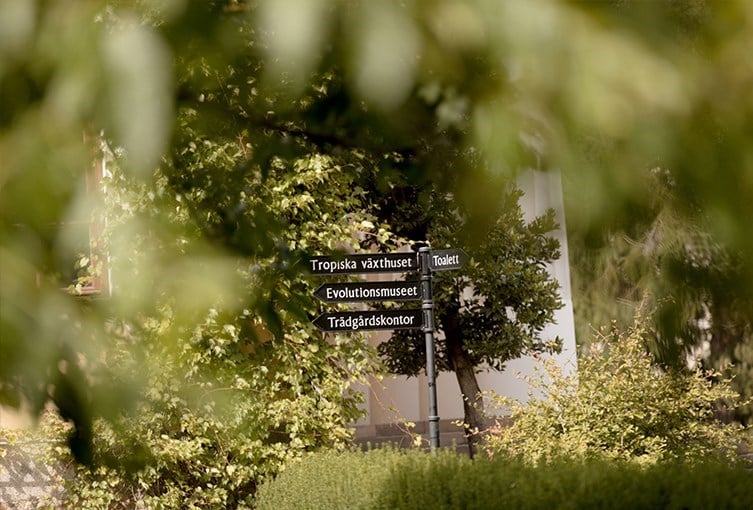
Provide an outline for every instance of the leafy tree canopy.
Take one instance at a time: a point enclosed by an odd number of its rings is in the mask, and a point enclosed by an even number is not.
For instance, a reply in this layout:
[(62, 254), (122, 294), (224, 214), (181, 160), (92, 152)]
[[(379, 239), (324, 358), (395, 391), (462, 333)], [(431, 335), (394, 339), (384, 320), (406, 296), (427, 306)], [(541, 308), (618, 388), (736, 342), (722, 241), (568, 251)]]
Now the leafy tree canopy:
[[(92, 415), (119, 413), (129, 385), (111, 383), (99, 361), (110, 336), (103, 316), (152, 317), (166, 295), (175, 298), (173, 321), (185, 325), (222, 299), (236, 303), (247, 288), (236, 280), (239, 254), (274, 267), (254, 274), (256, 296), (249, 309), (280, 339), (284, 314), (273, 304), (284, 302), (295, 320), (304, 321), (307, 309), (293, 290), (278, 293), (277, 281), (286, 278), (297, 289), (295, 262), (310, 251), (339, 246), (332, 237), (291, 246), (288, 231), (320, 216), (295, 217), (295, 211), (315, 206), (292, 175), (326, 157), (324, 167), (343, 170), (343, 179), (365, 170), (386, 194), (411, 194), (410, 187), (391, 187), (391, 176), (453, 192), (467, 213), (467, 237), (478, 246), (497, 217), (488, 209), (500, 199), (501, 183), (532, 161), (563, 170), (573, 207), (568, 220), (584, 230), (587, 241), (599, 240), (603, 225), (632, 225), (644, 218), (650, 204), (643, 177), (649, 168), (670, 169), (680, 216), (700, 213), (717, 241), (744, 261), (753, 251), (746, 221), (751, 208), (750, 79), (747, 50), (753, 7), (745, 0), (722, 2), (459, 2), (448, 0), (394, 2), (113, 0), (77, 2), (7, 2), (0, 6), (0, 237), (0, 402), (17, 406), (26, 401), (38, 412), (49, 398), (78, 426), (76, 438), (85, 443)], [(92, 138), (102, 128), (126, 157), (122, 165), (127, 176), (149, 184), (163, 178), (167, 192), (143, 202), (123, 202), (137, 211), (129, 224), (137, 236), (119, 235), (109, 245), (116, 268), (139, 247), (139, 270), (109, 302), (68, 299), (53, 281), (37, 276), (69, 250), (70, 241), (53, 226), (74, 218), (86, 202), (78, 179), (91, 166), (92, 152), (81, 140), (85, 132)], [(291, 192), (283, 215), (263, 201), (265, 186), (281, 186)], [(753, 273), (744, 265), (731, 285), (745, 294), (753, 287)], [(486, 165), (466, 157), (468, 145), (478, 148)], [(348, 218), (338, 218), (344, 227), (338, 238), (347, 244)], [(359, 191), (346, 180), (354, 195), (339, 197), (349, 205)]]

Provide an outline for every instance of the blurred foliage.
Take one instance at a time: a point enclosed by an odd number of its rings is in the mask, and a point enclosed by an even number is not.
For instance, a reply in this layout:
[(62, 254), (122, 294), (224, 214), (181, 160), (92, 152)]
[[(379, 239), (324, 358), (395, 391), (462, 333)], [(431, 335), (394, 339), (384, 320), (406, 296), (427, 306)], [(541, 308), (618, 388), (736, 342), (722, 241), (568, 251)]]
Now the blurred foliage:
[[(629, 228), (604, 230), (608, 242), (596, 247), (589, 247), (576, 235), (571, 237), (571, 264), (579, 341), (586, 352), (593, 337), (592, 328), (610, 322), (624, 329), (630, 326), (637, 311), (646, 306), (654, 307), (653, 326), (647, 333), (648, 348), (663, 366), (678, 368), (688, 365), (718, 370), (730, 378), (733, 387), (747, 402), (753, 394), (753, 380), (751, 372), (751, 298), (745, 287), (739, 284), (745, 270), (739, 254), (726, 249), (710, 232), (707, 215), (699, 208), (691, 215), (678, 212), (673, 173), (657, 167), (646, 174), (647, 192), (653, 202), (643, 220), (634, 222)], [(737, 407), (728, 417), (746, 423), (751, 419), (751, 408), (748, 404)]]
[[(358, 186), (366, 179), (390, 193), (395, 178), (441, 192), (452, 191), (467, 213), (464, 236), (478, 245), (498, 217), (491, 213), (502, 192), (498, 185), (526, 166), (562, 169), (568, 192), (568, 221), (590, 247), (601, 242), (604, 226), (631, 228), (645, 219), (653, 200), (642, 177), (647, 168), (669, 168), (679, 218), (703, 217), (703, 228), (733, 260), (746, 261), (753, 252), (747, 221), (753, 201), (751, 123), (753, 67), (748, 63), (753, 7), (747, 0), (707, 1), (514, 2), (421, 0), (403, 2), (188, 0), (37, 1), (0, 3), (0, 403), (39, 412), (49, 400), (76, 426), (70, 440), (78, 459), (90, 460), (91, 419), (102, 414), (113, 418), (127, 408), (139, 385), (109, 373), (114, 367), (104, 361), (114, 340), (108, 316), (136, 323), (167, 316), (172, 347), (218, 303), (237, 320), (246, 308), (281, 342), (289, 324), (305, 325), (311, 304), (297, 292), (306, 288), (295, 264), (310, 252), (346, 246), (354, 225), (377, 225), (371, 235), (382, 242), (390, 239), (360, 206)], [(136, 212), (108, 242), (118, 287), (112, 300), (72, 298), (40, 272), (68, 256), (72, 241), (54, 227), (78, 215), (87, 200), (79, 185), (99, 148), (91, 142), (103, 130), (119, 155), (126, 179), (140, 181), (147, 200), (121, 203)], [(295, 181), (295, 174), (319, 162), (347, 180), (318, 184), (316, 195)], [(733, 264), (735, 277), (723, 279), (731, 294), (749, 298), (753, 273), (746, 264)], [(310, 209), (335, 190), (352, 213)], [(305, 243), (289, 234), (311, 226), (328, 232)], [(740, 328), (751, 312), (743, 307), (727, 317)], [(238, 278), (239, 264), (250, 259), (261, 269)], [(476, 147), (481, 157), (468, 159), (468, 147)], [(324, 213), (337, 215), (334, 232)], [(147, 329), (137, 338), (149, 345)], [(734, 334), (729, 345), (742, 345)]]
[(486, 444), (488, 455), (512, 456), (534, 465), (565, 459), (606, 459), (634, 462), (643, 466), (670, 461), (696, 462), (714, 459), (724, 462), (735, 462), (738, 457), (738, 448), (744, 439), (741, 424), (723, 424), (717, 417), (722, 403), (732, 409), (740, 404), (739, 396), (719, 373), (699, 369), (691, 373), (679, 369), (661, 370), (656, 367), (647, 349), (647, 341), (652, 335), (649, 318), (639, 316), (628, 330), (619, 330), (616, 326), (595, 338), (588, 351), (578, 360), (578, 371), (569, 375), (560, 367), (545, 360), (539, 373), (530, 378), (529, 400), (525, 404), (499, 395), (495, 404), (509, 416), (509, 422), (501, 424), (490, 431)]

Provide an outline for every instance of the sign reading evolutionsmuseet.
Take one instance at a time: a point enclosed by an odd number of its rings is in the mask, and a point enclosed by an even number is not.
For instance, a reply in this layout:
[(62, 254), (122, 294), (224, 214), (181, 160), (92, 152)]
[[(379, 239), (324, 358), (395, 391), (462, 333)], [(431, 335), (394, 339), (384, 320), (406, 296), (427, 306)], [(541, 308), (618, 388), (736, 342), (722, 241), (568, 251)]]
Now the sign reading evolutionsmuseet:
[(420, 282), (393, 281), (395, 282), (360, 282), (323, 284), (314, 292), (314, 296), (326, 303), (357, 302), (392, 301), (408, 301), (421, 300)]

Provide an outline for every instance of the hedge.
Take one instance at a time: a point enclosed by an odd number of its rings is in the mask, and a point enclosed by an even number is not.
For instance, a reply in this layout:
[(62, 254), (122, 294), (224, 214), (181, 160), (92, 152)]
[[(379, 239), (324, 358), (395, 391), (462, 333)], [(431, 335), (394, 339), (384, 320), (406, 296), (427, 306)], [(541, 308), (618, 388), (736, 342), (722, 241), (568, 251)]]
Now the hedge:
[(662, 463), (647, 467), (632, 463), (603, 460), (573, 461), (560, 460), (534, 467), (508, 458), (481, 459), (471, 460), (446, 451), (435, 455), (418, 451), (397, 451), (390, 448), (364, 452), (329, 452), (314, 454), (289, 467), (274, 480), (262, 486), (257, 495), (256, 510), (327, 510), (474, 509), (617, 509), (750, 509), (753, 504), (753, 473), (740, 467), (716, 462), (694, 463)]

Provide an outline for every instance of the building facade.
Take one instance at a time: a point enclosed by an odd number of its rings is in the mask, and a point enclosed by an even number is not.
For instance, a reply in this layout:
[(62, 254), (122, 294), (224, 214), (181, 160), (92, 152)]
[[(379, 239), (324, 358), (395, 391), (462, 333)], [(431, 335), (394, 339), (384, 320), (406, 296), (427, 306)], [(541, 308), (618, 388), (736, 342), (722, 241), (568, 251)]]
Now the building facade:
[[(366, 416), (356, 424), (356, 438), (361, 444), (391, 442), (406, 445), (416, 441), (419, 434), (424, 445), (428, 437), (429, 400), (427, 377), (423, 374), (416, 377), (392, 376), (356, 388), (363, 393)], [(555, 320), (542, 333), (542, 338), (560, 337), (563, 341), (562, 352), (552, 356), (565, 372), (577, 370), (577, 356), (568, 259), (568, 250), (560, 173), (553, 171), (547, 172), (528, 170), (519, 177), (518, 185), (525, 192), (520, 202), (525, 219), (530, 220), (552, 208), (556, 211), (559, 228), (553, 235), (560, 241), (560, 258), (549, 266), (550, 274), (559, 281), (561, 300), (564, 306), (555, 312)], [(441, 372), (437, 374), (436, 387), (441, 445), (464, 444), (462, 429), (458, 423), (464, 416), (463, 403), (459, 387), (453, 373)], [(524, 378), (533, 374), (538, 362), (533, 357), (524, 357), (507, 362), (504, 371), (482, 370), (477, 374), (480, 389), (526, 402), (530, 389)], [(389, 338), (390, 332), (376, 332), (370, 340), (375, 345)]]

